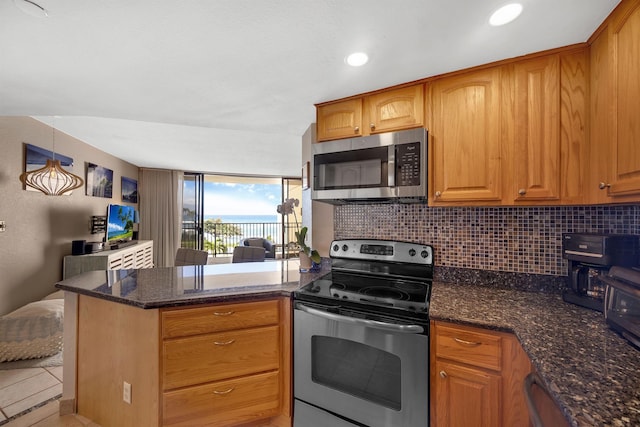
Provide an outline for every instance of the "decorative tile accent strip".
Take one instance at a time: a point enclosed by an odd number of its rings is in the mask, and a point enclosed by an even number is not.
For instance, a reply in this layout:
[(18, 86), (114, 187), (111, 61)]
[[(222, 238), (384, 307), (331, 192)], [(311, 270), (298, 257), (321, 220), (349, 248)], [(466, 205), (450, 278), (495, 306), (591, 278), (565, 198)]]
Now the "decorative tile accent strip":
[(562, 276), (566, 275), (567, 265), (561, 254), (561, 237), (564, 232), (627, 234), (640, 234), (640, 205), (540, 207), (428, 207), (423, 204), (367, 204), (336, 206), (334, 221), (334, 234), (336, 239), (357, 238), (393, 239), (431, 244), (434, 248), (436, 266)]

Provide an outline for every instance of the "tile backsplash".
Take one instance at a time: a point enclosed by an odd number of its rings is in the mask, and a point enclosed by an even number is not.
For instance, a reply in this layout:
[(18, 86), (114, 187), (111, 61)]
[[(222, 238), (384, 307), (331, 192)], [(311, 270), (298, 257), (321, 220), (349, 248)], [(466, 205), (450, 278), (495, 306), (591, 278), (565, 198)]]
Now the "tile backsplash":
[(563, 232), (607, 233), (618, 234), (640, 234), (640, 205), (539, 207), (430, 207), (420, 204), (370, 204), (366, 205), (344, 205), (336, 207), (334, 221), (334, 235), (335, 239), (348, 238), (368, 238), (412, 241), (433, 245), (436, 266), (566, 276), (567, 265), (561, 254), (561, 237)]

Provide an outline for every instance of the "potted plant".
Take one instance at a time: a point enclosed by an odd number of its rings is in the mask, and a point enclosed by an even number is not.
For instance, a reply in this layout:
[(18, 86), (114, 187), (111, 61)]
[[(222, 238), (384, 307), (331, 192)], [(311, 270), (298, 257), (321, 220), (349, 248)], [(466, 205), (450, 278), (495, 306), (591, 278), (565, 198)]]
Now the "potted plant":
[(319, 267), (321, 260), (321, 258), (317, 250), (312, 249), (306, 244), (306, 240), (308, 229), (305, 225), (300, 230), (295, 232), (296, 240), (298, 245), (300, 249), (299, 255), (300, 261), (300, 271), (303, 272), (313, 271)]

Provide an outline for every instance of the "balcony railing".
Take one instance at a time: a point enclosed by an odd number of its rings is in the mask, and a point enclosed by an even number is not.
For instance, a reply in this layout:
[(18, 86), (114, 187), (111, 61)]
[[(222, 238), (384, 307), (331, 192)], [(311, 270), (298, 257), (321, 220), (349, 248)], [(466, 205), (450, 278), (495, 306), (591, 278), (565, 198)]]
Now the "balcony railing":
[[(233, 252), (234, 247), (238, 245), (243, 239), (260, 237), (268, 240), (277, 246), (276, 254), (286, 255), (287, 247), (295, 246), (295, 231), (299, 230), (301, 224), (292, 222), (284, 224), (279, 222), (255, 223), (231, 223), (218, 222), (206, 224), (203, 234), (204, 240), (204, 250), (208, 251), (211, 256), (230, 256)], [(194, 223), (189, 221), (183, 221), (182, 236), (182, 247), (191, 248), (197, 248), (196, 235), (197, 235)]]

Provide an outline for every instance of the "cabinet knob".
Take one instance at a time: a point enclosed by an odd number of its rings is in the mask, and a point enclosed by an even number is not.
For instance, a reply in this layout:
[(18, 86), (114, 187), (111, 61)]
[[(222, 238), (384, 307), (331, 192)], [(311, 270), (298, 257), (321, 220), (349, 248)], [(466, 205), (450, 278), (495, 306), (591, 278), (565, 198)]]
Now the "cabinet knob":
[(436, 191), (434, 195), (437, 199), (439, 197), (441, 196), (441, 192), (440, 191)]
[(370, 129), (373, 130), (375, 129), (375, 125), (374, 123), (370, 123)]
[(602, 190), (608, 188), (612, 187), (611, 186), (611, 184), (603, 182), (600, 182), (599, 185), (599, 189)]
[(447, 373), (443, 370), (442, 369), (439, 373), (440, 377), (443, 378), (447, 378)]
[(360, 131), (358, 130), (360, 130), (358, 126), (356, 126), (354, 128), (354, 132), (356, 133)]
[(518, 193), (520, 196), (524, 196), (526, 194), (526, 190), (524, 189), (520, 189), (519, 188)]

